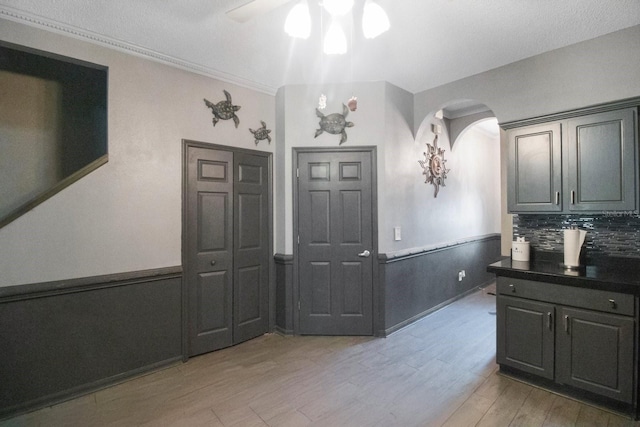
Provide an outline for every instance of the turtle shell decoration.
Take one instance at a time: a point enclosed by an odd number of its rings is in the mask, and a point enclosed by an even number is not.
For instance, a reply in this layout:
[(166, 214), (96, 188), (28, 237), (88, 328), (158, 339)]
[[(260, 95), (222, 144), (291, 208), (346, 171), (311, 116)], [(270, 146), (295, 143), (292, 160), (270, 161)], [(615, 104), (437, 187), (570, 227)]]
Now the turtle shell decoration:
[(341, 135), (340, 144), (342, 144), (347, 140), (346, 127), (354, 127), (354, 123), (346, 121), (349, 110), (346, 105), (343, 104), (343, 114), (335, 113), (326, 116), (318, 109), (316, 107), (316, 114), (320, 119), (319, 126), (321, 127), (315, 131), (315, 137), (317, 137), (324, 132), (337, 135)]
[(271, 138), (269, 134), (271, 130), (266, 128), (266, 123), (263, 121), (261, 121), (261, 127), (255, 130), (249, 128), (249, 130), (254, 136), (255, 140), (255, 144), (258, 145), (259, 141), (262, 140), (267, 140), (270, 145), (271, 141)]
[(223, 90), (226, 100), (221, 101), (215, 104), (211, 102), (204, 98), (205, 105), (212, 110), (213, 117), (212, 121), (214, 127), (221, 120), (226, 120), (233, 119), (236, 128), (238, 128), (239, 123), (239, 119), (235, 113), (242, 107), (233, 105), (231, 95), (225, 90)]

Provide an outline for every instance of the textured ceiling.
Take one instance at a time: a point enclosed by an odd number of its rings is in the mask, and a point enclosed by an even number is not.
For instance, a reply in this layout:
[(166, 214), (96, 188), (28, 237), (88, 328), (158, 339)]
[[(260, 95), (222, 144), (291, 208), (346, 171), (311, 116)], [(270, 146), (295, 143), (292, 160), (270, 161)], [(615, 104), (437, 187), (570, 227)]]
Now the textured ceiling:
[(323, 18), (317, 1), (309, 0), (314, 26), (309, 40), (292, 40), (282, 30), (286, 15), (295, 2), (290, 2), (245, 23), (238, 23), (228, 18), (224, 12), (244, 4), (248, 0), (0, 0), (0, 17), (71, 30), (75, 34), (98, 35), (108, 42), (135, 48), (228, 81), (272, 93), (283, 85), (330, 83), (352, 81), (387, 81), (414, 93), (545, 52), (635, 25), (640, 24), (640, 0), (376, 0), (388, 11), (392, 30), (373, 40), (365, 40), (361, 34), (360, 19), (364, 0), (357, 0), (352, 15), (348, 17), (351, 51), (344, 56), (326, 56), (321, 53), (320, 33), (328, 27), (328, 15)]

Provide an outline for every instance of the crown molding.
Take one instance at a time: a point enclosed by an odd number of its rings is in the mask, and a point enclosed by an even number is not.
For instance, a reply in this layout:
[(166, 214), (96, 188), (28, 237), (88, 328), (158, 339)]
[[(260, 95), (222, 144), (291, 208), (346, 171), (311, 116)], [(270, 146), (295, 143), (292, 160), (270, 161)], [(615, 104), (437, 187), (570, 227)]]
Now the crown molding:
[(541, 124), (553, 121), (559, 121), (582, 116), (589, 114), (595, 114), (619, 109), (630, 108), (637, 108), (640, 104), (640, 97), (634, 97), (616, 101), (593, 105), (578, 109), (560, 112), (542, 116), (535, 117), (527, 119), (512, 121), (498, 124), (505, 130), (508, 130), (520, 127)]
[(136, 56), (151, 60), (225, 82), (233, 84), (270, 95), (276, 95), (277, 88), (265, 85), (227, 73), (167, 55), (136, 45), (87, 30), (75, 27), (34, 14), (5, 6), (0, 6), (0, 18), (9, 20), (74, 38)]

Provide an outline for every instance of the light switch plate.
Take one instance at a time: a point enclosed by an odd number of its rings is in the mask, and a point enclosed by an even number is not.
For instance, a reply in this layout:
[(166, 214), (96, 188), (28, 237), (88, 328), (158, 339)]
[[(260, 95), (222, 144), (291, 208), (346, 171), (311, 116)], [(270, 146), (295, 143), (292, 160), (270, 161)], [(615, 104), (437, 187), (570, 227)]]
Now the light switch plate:
[(395, 227), (394, 228), (394, 240), (396, 241), (400, 241), (401, 239), (401, 227), (397, 226)]

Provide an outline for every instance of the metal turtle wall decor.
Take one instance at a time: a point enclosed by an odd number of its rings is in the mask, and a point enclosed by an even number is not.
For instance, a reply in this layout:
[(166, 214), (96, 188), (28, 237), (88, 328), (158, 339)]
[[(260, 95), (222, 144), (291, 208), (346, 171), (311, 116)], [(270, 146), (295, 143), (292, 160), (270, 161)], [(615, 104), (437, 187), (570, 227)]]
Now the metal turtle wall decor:
[(261, 127), (254, 130), (250, 128), (249, 127), (249, 131), (254, 135), (256, 146), (260, 141), (261, 140), (267, 140), (270, 145), (271, 141), (271, 138), (269, 134), (272, 131), (269, 129), (267, 129), (267, 124), (263, 121), (261, 121)]
[(424, 152), (425, 160), (419, 160), (419, 163), (423, 170), (422, 174), (426, 176), (425, 183), (434, 185), (435, 189), (434, 198), (436, 198), (439, 192), (440, 186), (444, 187), (447, 174), (450, 170), (445, 167), (446, 160), (444, 158), (444, 149), (438, 147), (438, 135), (436, 134), (432, 145), (427, 142), (427, 152)]
[(354, 123), (346, 121), (349, 110), (346, 105), (342, 104), (343, 108), (343, 114), (335, 113), (326, 116), (318, 109), (316, 107), (316, 114), (320, 119), (319, 124), (320, 128), (316, 130), (315, 137), (317, 137), (324, 132), (337, 135), (341, 135), (340, 144), (342, 144), (347, 140), (347, 136), (345, 128), (354, 126)]
[(219, 120), (227, 120), (231, 119), (235, 122), (235, 127), (238, 128), (239, 123), (239, 119), (235, 113), (242, 107), (233, 105), (231, 95), (225, 89), (223, 91), (225, 95), (226, 99), (215, 104), (209, 101), (205, 97), (204, 101), (206, 106), (212, 110), (213, 118), (212, 120), (214, 128)]

